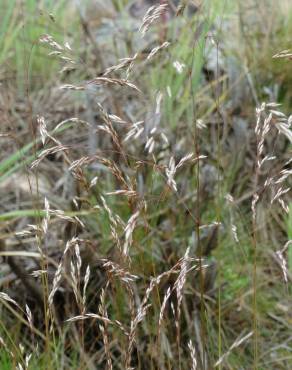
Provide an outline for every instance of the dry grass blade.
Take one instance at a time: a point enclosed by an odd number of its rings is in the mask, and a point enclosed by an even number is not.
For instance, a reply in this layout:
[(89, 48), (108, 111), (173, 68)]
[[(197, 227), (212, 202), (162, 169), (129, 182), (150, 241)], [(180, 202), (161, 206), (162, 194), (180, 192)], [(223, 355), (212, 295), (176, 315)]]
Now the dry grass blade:
[(86, 83), (89, 85), (97, 85), (95, 86), (103, 85), (112, 84), (110, 85), (115, 85), (123, 87), (125, 86), (133, 89), (141, 93), (141, 90), (134, 84), (125, 79), (112, 78), (108, 77), (97, 77)]
[(253, 332), (251, 332), (241, 338), (238, 338), (231, 346), (227, 352), (223, 354), (215, 364), (214, 367), (217, 367), (222, 364), (223, 361), (229, 356), (233, 349), (237, 348), (238, 347), (249, 339), (253, 334)]

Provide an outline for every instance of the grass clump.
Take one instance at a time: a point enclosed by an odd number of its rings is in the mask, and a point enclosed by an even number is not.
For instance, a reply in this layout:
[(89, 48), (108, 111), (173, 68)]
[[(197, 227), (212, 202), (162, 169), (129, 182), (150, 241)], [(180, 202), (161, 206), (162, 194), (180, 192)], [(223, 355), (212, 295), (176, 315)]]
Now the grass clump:
[[(3, 194), (0, 219), (0, 257), (4, 261), (0, 271), (1, 331), (0, 368), (37, 369), (216, 369), (259, 369), (290, 368), (290, 299), (289, 295), (290, 267), (290, 212), (288, 195), (290, 168), (291, 116), (274, 101), (254, 105), (263, 94), (253, 75), (258, 65), (249, 61), (249, 43), (244, 39), (246, 66), (234, 77), (239, 64), (233, 61), (242, 54), (231, 53), (228, 30), (238, 18), (232, 6), (224, 13), (225, 1), (205, 2), (190, 18), (180, 4), (155, 3), (145, 16), (138, 19), (127, 14), (128, 4), (121, 1), (112, 3), (112, 13), (99, 17), (97, 30), (80, 9), (81, 28), (76, 36), (86, 47), (75, 48), (59, 33), (32, 31), (29, 45), (33, 47), (35, 36), (42, 44), (42, 52), (49, 54), (46, 63), (54, 59), (59, 69), (43, 89), (31, 81), (33, 89), (28, 91), (24, 106), (14, 99), (18, 109), (12, 109), (9, 90), (1, 97), (8, 105), (2, 107), (4, 124), (0, 139), (3, 144), (0, 166), (0, 189)], [(48, 67), (39, 58), (24, 66), (24, 72), (31, 75)], [(25, 16), (34, 20), (36, 8), (28, 1)], [(257, 32), (260, 23), (255, 12), (254, 37), (261, 39)], [(10, 121), (21, 123), (11, 127)], [(132, 29), (131, 37), (125, 30)]]

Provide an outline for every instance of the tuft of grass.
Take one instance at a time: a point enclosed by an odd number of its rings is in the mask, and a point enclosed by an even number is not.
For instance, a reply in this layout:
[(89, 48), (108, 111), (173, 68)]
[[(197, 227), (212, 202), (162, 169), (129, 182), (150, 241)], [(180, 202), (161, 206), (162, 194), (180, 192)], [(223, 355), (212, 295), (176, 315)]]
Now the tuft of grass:
[[(151, 48), (158, 46), (157, 55), (147, 59), (152, 50), (140, 50), (136, 57), (117, 61), (113, 69), (103, 71), (125, 52), (122, 27), (109, 45), (109, 60), (102, 60), (107, 53), (86, 36), (87, 50), (71, 50), (75, 60), (87, 59), (76, 64), (77, 74), (62, 76), (62, 93), (75, 95), (69, 106), (60, 97), (52, 99), (55, 110), (38, 107), (49, 119), (37, 119), (37, 129), (20, 142), (28, 141), (14, 153), (4, 156), (0, 164), (0, 186), (24, 169), (28, 176), (32, 170), (38, 184), (44, 178), (50, 180), (51, 188), (43, 195), (37, 186), (23, 195), (17, 182), (6, 188), (0, 216), (0, 256), (6, 258), (1, 277), (1, 336), (5, 350), (0, 352), (0, 364), (9, 368), (53, 369), (136, 368), (164, 369), (251, 368), (258, 369), (289, 368), (286, 349), (290, 339), (290, 304), (282, 277), (285, 265), (275, 252), (290, 233), (291, 213), (286, 228), (282, 210), (286, 207), (286, 193), (276, 183), (289, 158), (287, 147), (281, 145), (276, 158), (271, 157), (277, 143), (291, 138), (286, 129), (290, 119), (279, 111), (277, 105), (260, 105), (254, 114), (249, 99), (241, 101), (239, 109), (230, 108), (234, 102), (229, 94), (231, 77), (226, 66), (204, 72), (208, 51), (228, 57), (223, 24), (225, 5), (231, 13), (234, 5), (224, 1), (206, 1), (200, 12), (191, 19), (166, 22), (163, 6), (157, 3), (143, 20), (150, 28), (147, 32), (157, 36)], [(32, 23), (39, 17), (47, 19), (53, 36), (43, 37), (50, 51), (58, 52), (58, 43), (65, 46), (66, 37), (55, 33), (55, 17), (49, 14), (55, 2), (40, 3), (41, 8), (48, 4), (41, 17), (34, 1), (27, 1), (22, 15), (27, 31), (19, 41), (28, 59), (22, 68), (32, 84), (43, 92), (31, 77), (47, 66), (51, 59), (43, 63), (38, 57), (36, 40), (45, 26)], [(55, 126), (70, 110), (82, 117), (58, 130), (47, 131), (45, 121)], [(248, 68), (258, 68), (245, 41), (242, 54)], [(235, 124), (239, 117), (246, 119), (245, 134), (236, 139)], [(33, 118), (36, 101), (31, 101), (30, 112), (24, 111), (24, 123)], [(261, 88), (249, 77), (249, 84), (256, 96), (261, 96)], [(12, 133), (20, 138), (26, 127), (21, 126)], [(125, 7), (125, 1), (115, 1), (116, 10)], [(49, 69), (42, 76), (56, 81)], [(10, 127), (5, 127), (1, 140), (10, 134)], [(171, 42), (167, 48), (159, 48), (166, 38)], [(167, 28), (167, 32), (155, 23), (155, 17)], [(13, 19), (8, 7), (7, 24)], [(129, 55), (136, 55), (129, 42)], [(29, 367), (25, 364), (31, 352)], [(203, 118), (203, 124), (199, 125), (198, 118)], [(39, 343), (40, 353), (34, 350)]]

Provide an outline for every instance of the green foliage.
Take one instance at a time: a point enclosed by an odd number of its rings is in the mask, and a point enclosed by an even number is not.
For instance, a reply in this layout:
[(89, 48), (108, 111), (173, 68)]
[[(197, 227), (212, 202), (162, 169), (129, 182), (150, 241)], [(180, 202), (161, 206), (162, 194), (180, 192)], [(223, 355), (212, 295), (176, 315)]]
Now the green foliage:
[(0, 352), (0, 366), (1, 370), (13, 370), (13, 365), (11, 361), (11, 357), (8, 355), (6, 351), (2, 350)]
[[(36, 140), (25, 145), (20, 149), (16, 152), (12, 154), (5, 159), (0, 162), (0, 183), (2, 182), (14, 173), (24, 168), (28, 164), (32, 163), (33, 159), (37, 158), (37, 156), (40, 152), (40, 150), (33, 154), (32, 153), (37, 145), (41, 142), (41, 138), (39, 136)], [(58, 130), (54, 131), (54, 134), (58, 134), (61, 133), (68, 128), (72, 126), (69, 122), (61, 126)]]
[(222, 271), (223, 271), (223, 275), (222, 279), (227, 282), (227, 288), (223, 290), (222, 297), (223, 303), (226, 299), (226, 301), (232, 301), (240, 296), (247, 288), (250, 284), (250, 280), (249, 277), (243, 274), (240, 274), (237, 270), (236, 266), (231, 265), (227, 265)]
[[(285, 0), (278, 2), (268, 2), (265, 0), (254, 2), (254, 8), (245, 7), (243, 2), (238, 1), (238, 9), (240, 13), (240, 35), (237, 50), (238, 54), (243, 60), (252, 74), (254, 83), (260, 98), (267, 100), (267, 95), (277, 99), (277, 101), (286, 104), (287, 108), (291, 106), (292, 98), (290, 86), (292, 82), (290, 62), (288, 64), (285, 60), (273, 59), (272, 56), (283, 50), (291, 49), (292, 15), (292, 10), (287, 1), (287, 5), (285, 5)], [(257, 12), (262, 16), (255, 18), (252, 14), (257, 14)]]
[(4, 74), (8, 79), (12, 76), (16, 75), (18, 85), (19, 89), (23, 91), (27, 85), (34, 88), (41, 86), (49, 78), (56, 73), (58, 63), (48, 56), (48, 51), (38, 42), (41, 35), (48, 34), (59, 40), (63, 41), (76, 26), (77, 17), (72, 14), (72, 5), (70, 13), (68, 10), (68, 2), (64, 0), (59, 1), (49, 0), (35, 1), (37, 0), (2, 0), (1, 6), (0, 45), (0, 73)]

